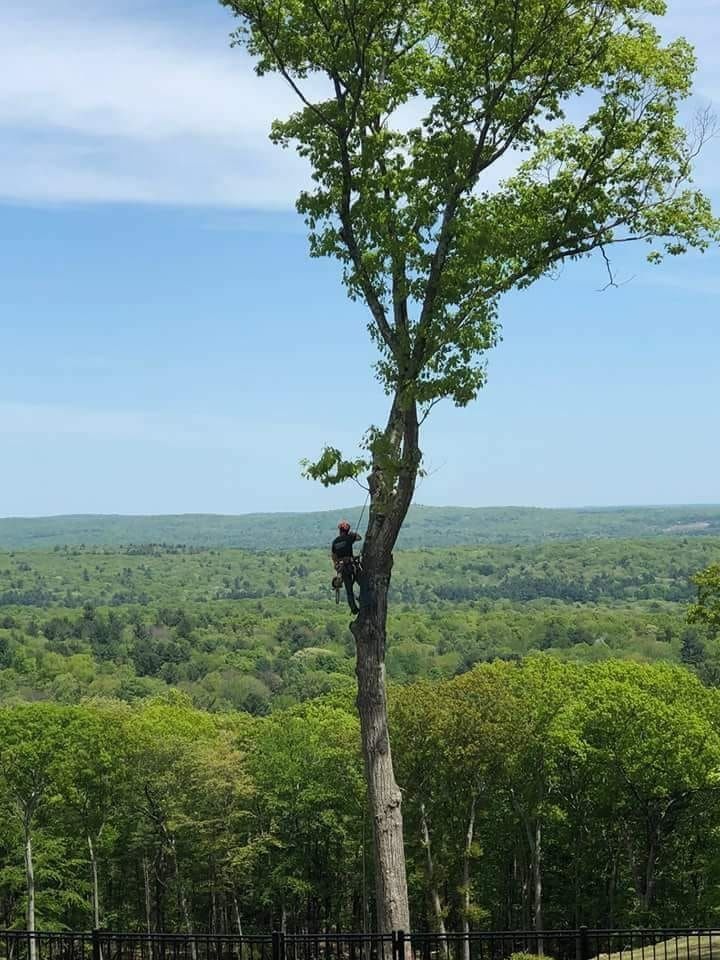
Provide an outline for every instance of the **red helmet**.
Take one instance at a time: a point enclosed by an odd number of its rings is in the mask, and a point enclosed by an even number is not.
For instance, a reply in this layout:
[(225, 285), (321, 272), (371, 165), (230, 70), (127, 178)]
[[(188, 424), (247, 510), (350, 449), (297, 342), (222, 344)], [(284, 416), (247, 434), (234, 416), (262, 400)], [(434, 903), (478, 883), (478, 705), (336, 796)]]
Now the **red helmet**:
[(346, 520), (341, 520), (338, 524), (338, 530), (343, 533), (346, 533), (350, 531), (351, 527), (350, 523)]

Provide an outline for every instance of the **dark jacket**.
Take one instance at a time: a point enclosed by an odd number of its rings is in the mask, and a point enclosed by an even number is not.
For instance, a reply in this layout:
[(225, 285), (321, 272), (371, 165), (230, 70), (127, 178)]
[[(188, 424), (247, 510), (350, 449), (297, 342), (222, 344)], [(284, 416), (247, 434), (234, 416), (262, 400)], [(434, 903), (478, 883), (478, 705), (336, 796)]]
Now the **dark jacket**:
[(353, 557), (353, 544), (361, 539), (361, 535), (352, 531), (346, 534), (341, 534), (333, 540), (331, 549), (334, 557), (338, 559), (345, 559)]

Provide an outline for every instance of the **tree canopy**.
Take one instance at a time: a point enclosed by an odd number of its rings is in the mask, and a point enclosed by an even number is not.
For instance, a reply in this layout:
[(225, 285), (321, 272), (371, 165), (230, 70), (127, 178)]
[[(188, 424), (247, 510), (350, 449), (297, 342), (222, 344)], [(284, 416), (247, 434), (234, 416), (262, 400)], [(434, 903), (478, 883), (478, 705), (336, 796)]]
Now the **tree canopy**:
[[(649, 259), (705, 247), (720, 234), (707, 199), (690, 185), (692, 159), (708, 131), (707, 116), (689, 135), (678, 123), (678, 105), (690, 94), (695, 62), (691, 47), (681, 38), (665, 45), (651, 18), (666, 12), (663, 0), (504, 0), (498, 3), (455, 0), (221, 0), (242, 20), (234, 38), (256, 56), (258, 73), (279, 72), (299, 95), (300, 110), (273, 125), (273, 138), (284, 145), (294, 144), (310, 162), (314, 183), (297, 201), (309, 225), (312, 255), (338, 257), (350, 296), (363, 299), (370, 309), (370, 330), (381, 351), (378, 372), (388, 391), (425, 405), (446, 396), (462, 406), (472, 399), (483, 382), (482, 354), (496, 342), (498, 296), (552, 271), (558, 263), (637, 238), (655, 243)], [(322, 460), (318, 473), (328, 479), (345, 478), (336, 450)]]

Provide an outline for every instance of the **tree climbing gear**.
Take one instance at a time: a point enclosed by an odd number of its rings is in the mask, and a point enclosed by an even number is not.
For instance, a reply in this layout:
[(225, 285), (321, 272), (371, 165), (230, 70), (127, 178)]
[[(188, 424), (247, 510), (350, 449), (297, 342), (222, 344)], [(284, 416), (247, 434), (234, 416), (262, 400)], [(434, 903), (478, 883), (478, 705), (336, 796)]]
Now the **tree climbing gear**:
[(353, 613), (357, 613), (357, 605), (354, 598), (354, 584), (359, 581), (362, 570), (361, 562), (360, 558), (355, 557), (339, 558), (335, 562), (335, 566), (336, 574), (332, 581), (332, 586), (335, 591), (336, 599), (336, 604), (340, 604), (340, 595), (341, 589), (345, 586), (349, 604)]

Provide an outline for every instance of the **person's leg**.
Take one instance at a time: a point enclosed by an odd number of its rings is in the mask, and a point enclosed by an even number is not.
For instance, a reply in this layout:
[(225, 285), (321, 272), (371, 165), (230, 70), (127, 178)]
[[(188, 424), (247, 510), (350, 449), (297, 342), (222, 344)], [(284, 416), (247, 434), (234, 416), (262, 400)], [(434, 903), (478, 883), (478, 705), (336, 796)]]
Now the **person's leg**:
[(346, 565), (343, 570), (343, 581), (345, 585), (346, 592), (349, 606), (354, 615), (359, 612), (354, 592), (354, 577), (352, 568), (348, 565)]

